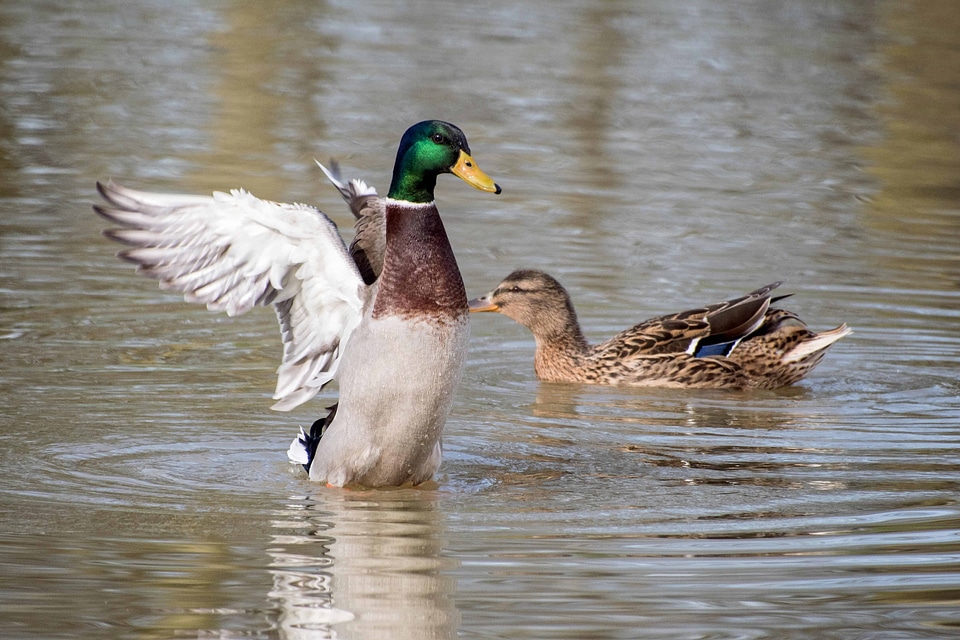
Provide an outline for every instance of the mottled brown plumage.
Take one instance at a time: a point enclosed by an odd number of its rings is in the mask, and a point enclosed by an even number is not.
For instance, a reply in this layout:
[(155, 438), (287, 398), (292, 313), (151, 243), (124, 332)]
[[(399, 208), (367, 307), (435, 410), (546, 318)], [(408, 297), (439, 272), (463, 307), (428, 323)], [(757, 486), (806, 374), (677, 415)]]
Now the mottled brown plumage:
[(536, 341), (534, 368), (539, 379), (549, 381), (689, 388), (774, 388), (796, 383), (814, 368), (832, 344), (852, 331), (844, 324), (818, 335), (810, 330), (793, 312), (770, 308), (770, 303), (788, 296), (771, 299), (771, 293), (780, 283), (773, 283), (736, 299), (646, 320), (593, 347), (584, 338), (568, 293), (554, 278), (541, 271), (522, 269), (513, 272), (491, 292), (470, 302), (471, 311), (498, 311), (531, 329)]

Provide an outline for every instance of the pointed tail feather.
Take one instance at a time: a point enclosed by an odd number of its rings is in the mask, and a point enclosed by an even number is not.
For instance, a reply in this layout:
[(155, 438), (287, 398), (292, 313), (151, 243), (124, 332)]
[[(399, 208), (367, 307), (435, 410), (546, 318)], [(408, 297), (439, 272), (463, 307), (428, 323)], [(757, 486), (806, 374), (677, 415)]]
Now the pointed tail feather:
[(800, 343), (783, 356), (783, 362), (788, 363), (800, 361), (814, 354), (826, 349), (834, 343), (844, 337), (852, 333), (852, 331), (846, 324), (842, 324), (834, 329), (822, 332), (818, 334), (813, 338)]

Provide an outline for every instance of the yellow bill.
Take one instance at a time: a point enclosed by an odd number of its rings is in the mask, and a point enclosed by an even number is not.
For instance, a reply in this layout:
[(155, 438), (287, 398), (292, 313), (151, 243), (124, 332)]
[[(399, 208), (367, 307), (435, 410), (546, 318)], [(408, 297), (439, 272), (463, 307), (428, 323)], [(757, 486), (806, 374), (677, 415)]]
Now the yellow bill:
[(485, 191), (501, 194), (501, 187), (497, 184), (477, 166), (471, 156), (461, 149), (459, 158), (456, 164), (451, 168), (451, 172), (475, 188)]

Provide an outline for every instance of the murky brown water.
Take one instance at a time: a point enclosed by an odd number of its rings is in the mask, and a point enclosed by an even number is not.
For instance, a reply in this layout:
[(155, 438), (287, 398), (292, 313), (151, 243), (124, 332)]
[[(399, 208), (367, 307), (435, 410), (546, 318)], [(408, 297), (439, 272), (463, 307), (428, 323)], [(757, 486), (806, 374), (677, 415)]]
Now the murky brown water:
[[(952, 2), (705, 2), (359, 3), (210, 1), (163, 6), (145, 2), (5, 0), (0, 7), (0, 617), (3, 638), (926, 638), (955, 636), (960, 626), (960, 136), (960, 14)], [(841, 342), (809, 379), (794, 389), (751, 394), (603, 388), (537, 383), (532, 372), (533, 339), (504, 317), (475, 317), (468, 369), (445, 434), (447, 455), (436, 489), (346, 493), (315, 487), (284, 460), (296, 424), (310, 424), (324, 399), (288, 415), (268, 411), (280, 345), (271, 311), (230, 319), (186, 305), (116, 260), (92, 210), (94, 180), (110, 177), (141, 189), (200, 192), (243, 185), (264, 198), (316, 202), (347, 230), (350, 216), (311, 161), (336, 155), (348, 171), (386, 188), (398, 137), (408, 124), (429, 117), (449, 119), (467, 131), (476, 160), (505, 188), (499, 199), (442, 179), (437, 197), (470, 293), (484, 293), (516, 266), (543, 267), (569, 286), (589, 337), (597, 340), (646, 317), (734, 295), (780, 278), (795, 295), (790, 305), (817, 329), (849, 322), (857, 333)]]

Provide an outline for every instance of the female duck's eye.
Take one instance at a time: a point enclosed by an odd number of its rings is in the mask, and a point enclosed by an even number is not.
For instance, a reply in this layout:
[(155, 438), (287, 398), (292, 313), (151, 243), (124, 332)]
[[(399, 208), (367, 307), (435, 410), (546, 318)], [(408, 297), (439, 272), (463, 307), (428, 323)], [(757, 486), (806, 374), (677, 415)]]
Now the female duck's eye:
[(441, 144), (445, 142), (445, 138), (441, 133), (436, 133), (432, 136), (432, 140), (436, 143)]

